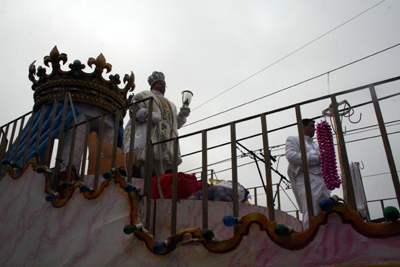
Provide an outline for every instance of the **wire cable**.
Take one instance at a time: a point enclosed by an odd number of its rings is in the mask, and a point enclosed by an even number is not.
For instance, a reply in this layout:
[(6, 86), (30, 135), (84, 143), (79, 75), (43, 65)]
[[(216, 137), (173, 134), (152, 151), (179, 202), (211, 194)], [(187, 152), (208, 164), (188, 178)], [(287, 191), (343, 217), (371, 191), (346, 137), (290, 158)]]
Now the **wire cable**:
[(360, 16), (379, 5), (385, 1), (386, 0), (382, 0), (382, 1), (362, 12), (350, 19), (346, 21), (329, 31), (313, 40), (297, 49), (287, 55), (276, 61), (264, 68), (254, 74), (234, 85), (219, 94), (215, 96), (198, 106), (193, 109), (192, 108), (192, 112), (197, 109), (217, 98), (223, 94), (227, 92), (241, 84), (255, 76), (269, 68), (283, 60), (297, 52), (313, 43), (346, 24)]
[(182, 127), (186, 127), (197, 123), (211, 118), (222, 114), (230, 111), (244, 106), (260, 100), (265, 98), (276, 94), (287, 90), (297, 86), (315, 79), (325, 75), (349, 66), (353, 64), (357, 63), (368, 58), (379, 54), (386, 51), (394, 48), (400, 45), (400, 43), (397, 43), (397, 44), (374, 53), (354, 61), (336, 68), (313, 77), (297, 83), (293, 85), (287, 87), (276, 91), (255, 99), (234, 107), (209, 116), (204, 118), (185, 125)]

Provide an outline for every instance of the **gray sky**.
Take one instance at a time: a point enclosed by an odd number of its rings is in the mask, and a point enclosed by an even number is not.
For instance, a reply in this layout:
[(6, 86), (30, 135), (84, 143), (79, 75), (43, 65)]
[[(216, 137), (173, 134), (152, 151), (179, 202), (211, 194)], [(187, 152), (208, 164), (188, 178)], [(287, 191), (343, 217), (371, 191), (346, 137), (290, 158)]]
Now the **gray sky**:
[[(90, 56), (95, 58), (102, 52), (113, 68), (111, 74), (123, 75), (133, 71), (136, 77), (136, 92), (148, 89), (147, 78), (154, 70), (164, 72), (168, 86), (166, 96), (180, 106), (180, 93), (184, 90), (191, 90), (194, 94), (191, 108), (195, 108), (349, 20), (354, 19), (197, 109), (188, 118), (189, 123), (244, 103), (326, 72), (394, 45), (400, 42), (400, 0), (387, 0), (356, 18), (356, 16), (382, 1), (379, 0), (301, 1), (130, 1), (14, 1), (2, 0), (0, 4), (0, 61), (1, 85), (0, 96), (2, 100), (0, 125), (30, 111), (33, 105), (33, 94), (28, 76), (28, 65), (36, 60), (36, 67), (44, 66), (43, 59), (56, 44), (59, 51), (68, 55), (67, 65), (77, 58), (85, 64)], [(182, 128), (179, 133), (183, 134), (284, 106), (307, 99), (336, 92), (400, 75), (400, 46), (330, 74), (317, 79), (219, 116)], [(246, 186), (260, 185), (260, 180), (253, 164), (248, 171), (251, 178), (239, 180)], [(318, 116), (326, 106), (321, 105), (302, 109), (303, 117)], [(297, 134), (295, 128), (271, 138), (270, 145), (283, 144), (287, 135)], [(295, 122), (293, 114), (270, 119), (272, 126)], [(238, 129), (238, 136), (245, 136), (260, 130), (259, 126), (249, 124), (245, 130)], [(182, 171), (200, 166), (200, 162), (186, 160), (181, 167)], [(183, 140), (181, 144), (182, 155), (198, 148)], [(209, 163), (230, 155), (223, 153), (209, 156)], [(365, 175), (381, 172), (379, 167), (366, 167)], [(278, 170), (286, 175), (286, 159), (282, 158)], [(209, 143), (222, 141), (222, 136), (217, 134)], [(364, 117), (361, 124), (357, 126), (347, 123), (348, 128), (369, 124)], [(368, 161), (355, 153), (353, 161)], [(257, 145), (249, 143), (250, 149), (258, 149)], [(353, 101), (361, 99), (358, 95)]]

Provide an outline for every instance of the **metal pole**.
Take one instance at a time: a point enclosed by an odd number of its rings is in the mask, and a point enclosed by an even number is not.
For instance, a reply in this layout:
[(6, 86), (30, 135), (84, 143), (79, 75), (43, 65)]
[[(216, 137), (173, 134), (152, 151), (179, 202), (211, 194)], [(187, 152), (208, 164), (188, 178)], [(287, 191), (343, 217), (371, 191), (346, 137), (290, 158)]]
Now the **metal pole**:
[[(26, 116), (22, 117), (20, 124), (20, 127), (17, 139), (16, 146), (14, 152), (14, 156), (13, 161), (15, 162), (17, 161), (18, 149), (19, 151), (20, 142), (22, 134), (23, 127), (24, 125), (25, 117)], [(20, 163), (23, 164), (24, 164), (24, 162)]]
[[(130, 108), (132, 108), (132, 115), (133, 115), (131, 119), (131, 131), (130, 140), (129, 159), (127, 168), (128, 174), (128, 182), (131, 183), (132, 181), (133, 171), (134, 151), (135, 136), (136, 124), (136, 117), (137, 107), (138, 106), (134, 105)], [(136, 171), (139, 172), (139, 170)], [(137, 162), (137, 157), (136, 160)]]
[(87, 151), (88, 143), (90, 128), (90, 121), (86, 121), (85, 137), (84, 142), (83, 159), (81, 169), (81, 181), (84, 182), (85, 176), (86, 165), (87, 159)]
[(398, 175), (393, 155), (385, 126), (385, 125), (380, 107), (374, 86), (371, 85), (369, 88), (375, 111), (380, 130), (383, 143), (385, 149), (386, 155), (390, 170), (397, 199), (398, 204), (400, 207), (400, 188)]
[(32, 130), (35, 116), (36, 116), (37, 112), (35, 111), (33, 111), (31, 117), (28, 132), (24, 152), (22, 164), (25, 164), (26, 159), (29, 148), (29, 144), (31, 139)]
[(10, 155), (12, 146), (14, 139), (15, 132), (16, 128), (17, 121), (14, 121), (12, 130), (11, 137), (9, 141), (9, 145), (6, 158), (7, 159), (11, 161), (10, 157), (9, 159)]
[(280, 195), (279, 190), (280, 190), (279, 186), (281, 185), (278, 183), (276, 188), (277, 192), (276, 190), (277, 194), (277, 196), (278, 208), (276, 209), (281, 210)]
[(233, 216), (235, 217), (239, 217), (238, 190), (238, 180), (237, 163), (236, 138), (236, 134), (235, 123), (231, 123), (230, 125), (231, 133), (231, 150), (232, 170), (232, 185), (233, 211)]
[(257, 205), (257, 189), (255, 186), (254, 191), (254, 195), (255, 205)]
[(96, 161), (95, 170), (94, 185), (94, 189), (97, 189), (98, 187), (99, 177), (100, 163), (102, 151), (102, 143), (104, 127), (105, 116), (103, 115), (101, 115), (100, 121), (100, 126), (98, 140), (97, 150)]
[(207, 147), (207, 131), (203, 130), (205, 131), (202, 131), (202, 170), (201, 174), (202, 184), (202, 190), (203, 194), (202, 199), (202, 225), (203, 229), (207, 229), (208, 227), (208, 200), (207, 179), (207, 171), (208, 173), (207, 166), (208, 162)]
[(301, 113), (300, 107), (301, 106), (297, 105), (295, 106), (297, 122), (299, 137), (300, 145), (302, 160), (302, 164), (304, 175), (305, 190), (307, 202), (308, 216), (310, 221), (314, 214), (313, 206), (309, 175), (307, 157), (305, 145), (304, 135), (303, 128)]
[(153, 151), (153, 147), (151, 138), (152, 134), (152, 122), (153, 102), (153, 98), (149, 98), (148, 112), (147, 127), (146, 150), (146, 159), (145, 184), (145, 192), (147, 204), (146, 205), (146, 229), (150, 229), (151, 219), (151, 209), (152, 189), (152, 172), (153, 168), (152, 167), (154, 158)]
[[(49, 166), (50, 165), (51, 155), (51, 149), (53, 145), (52, 138), (54, 128), (54, 124), (55, 118), (57, 112), (58, 100), (56, 99), (54, 99), (53, 107), (53, 111), (49, 128), (49, 133), (46, 148), (45, 158), (44, 162), (46, 166)], [(64, 105), (64, 109), (66, 109), (67, 103), (67, 98), (65, 98)], [(63, 130), (62, 128), (60, 131), (60, 133), (62, 129)]]
[(266, 190), (267, 196), (268, 217), (269, 221), (275, 221), (274, 204), (273, 199), (272, 178), (270, 161), (269, 144), (268, 140), (267, 127), (266, 117), (263, 113), (260, 117), (261, 121), (262, 129), (263, 144), (265, 165), (266, 180), (267, 186)]
[(117, 108), (116, 113), (114, 129), (113, 145), (112, 150), (111, 166), (110, 169), (117, 167), (116, 164), (117, 147), (119, 130), (119, 122), (120, 110), (118, 109)]
[(178, 138), (174, 138), (173, 145), (174, 154), (173, 163), (173, 167), (172, 188), (172, 197), (171, 218), (171, 236), (176, 234), (177, 228), (177, 207), (178, 177), (178, 157), (179, 153)]
[(35, 151), (37, 151), (39, 146), (40, 140), (42, 129), (44, 119), (45, 111), (46, 109), (44, 104), (41, 109), (41, 112), (39, 125), (37, 135), (35, 147)]
[(338, 110), (338, 106), (335, 95), (331, 96), (332, 107), (336, 129), (337, 136), (342, 170), (342, 179), (345, 179), (346, 186), (347, 190), (348, 204), (352, 210), (357, 210), (354, 193), (354, 189), (351, 177), (351, 174), (349, 164), (345, 142), (341, 125), (340, 118)]
[[(67, 107), (68, 100), (66, 95), (64, 100), (64, 104), (62, 113), (62, 117), (59, 135), (58, 137), (59, 141), (58, 144), (58, 148), (56, 156), (56, 160), (55, 169), (53, 173), (51, 174), (53, 185), (53, 190), (58, 191), (60, 176), (61, 160), (63, 148), (64, 146), (65, 132), (64, 127), (65, 129), (65, 122)], [(43, 121), (44, 109), (42, 107), (42, 111), (41, 124)], [(54, 104), (58, 105), (58, 102)], [(53, 111), (54, 113), (54, 108)]]

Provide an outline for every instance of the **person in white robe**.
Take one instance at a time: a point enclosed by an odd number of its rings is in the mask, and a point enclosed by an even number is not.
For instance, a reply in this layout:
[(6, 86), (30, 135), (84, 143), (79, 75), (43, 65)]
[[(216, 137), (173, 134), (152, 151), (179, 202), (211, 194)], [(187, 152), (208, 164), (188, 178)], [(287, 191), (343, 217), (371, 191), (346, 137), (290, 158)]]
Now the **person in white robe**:
[[(320, 209), (319, 204), (320, 200), (330, 197), (330, 193), (325, 184), (322, 175), (320, 163), (320, 153), (318, 144), (313, 142), (313, 138), (315, 131), (314, 121), (307, 119), (303, 119), (303, 127), (305, 144), (309, 174), (313, 208), (314, 212), (313, 216), (317, 215)], [(289, 163), (288, 170), (288, 175), (292, 185), (292, 189), (299, 207), (300, 212), (303, 214), (303, 228), (307, 229), (309, 225), (308, 213), (304, 179), (304, 173), (302, 165), (302, 161), (299, 138), (298, 136), (289, 136), (286, 141), (286, 157)]]
[[(154, 143), (176, 137), (178, 136), (178, 130), (186, 123), (186, 119), (190, 113), (189, 107), (181, 107), (179, 114), (175, 105), (164, 96), (166, 90), (165, 75), (161, 72), (154, 72), (148, 78), (148, 82), (151, 88), (150, 91), (144, 91), (135, 95), (132, 99), (132, 103), (151, 97), (153, 100), (152, 124), (151, 141)], [(146, 155), (146, 147), (147, 125), (149, 116), (148, 111), (148, 107), (149, 101), (145, 101), (137, 104), (134, 151), (137, 157), (136, 164), (138, 171), (138, 176), (144, 179), (144, 170)], [(165, 173), (168, 170), (172, 170), (173, 154), (173, 141), (153, 146), (153, 157), (154, 167), (158, 175)], [(129, 153), (131, 133), (131, 118), (124, 130), (123, 153)], [(182, 161), (179, 152), (178, 161), (178, 166)]]

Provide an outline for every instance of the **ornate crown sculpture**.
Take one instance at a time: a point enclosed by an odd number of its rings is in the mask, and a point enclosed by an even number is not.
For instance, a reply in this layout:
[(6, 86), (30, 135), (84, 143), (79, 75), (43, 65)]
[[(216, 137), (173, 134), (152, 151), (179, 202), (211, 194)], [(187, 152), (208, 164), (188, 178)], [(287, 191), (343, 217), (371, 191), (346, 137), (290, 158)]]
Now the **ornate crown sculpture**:
[[(51, 61), (52, 66), (52, 72), (47, 75), (46, 69), (39, 66), (36, 73), (35, 60), (29, 67), (29, 78), (33, 84), (31, 89), (35, 91), (34, 96), (35, 105), (33, 109), (37, 109), (44, 104), (51, 103), (56, 98), (64, 97), (67, 92), (70, 92), (74, 102), (83, 102), (103, 108), (109, 111), (125, 106), (128, 91), (133, 91), (135, 87), (133, 71), (130, 75), (125, 74), (124, 79), (125, 87), (122, 89), (117, 86), (121, 83), (119, 74), (109, 76), (109, 80), (103, 79), (102, 74), (105, 68), (108, 74), (112, 69), (112, 65), (106, 62), (105, 58), (102, 53), (95, 59), (90, 57), (87, 64), (91, 67), (96, 66), (94, 72), (90, 73), (83, 72), (85, 65), (78, 60), (69, 65), (70, 71), (65, 71), (61, 70), (60, 65), (61, 60), (63, 65), (67, 62), (67, 55), (58, 51), (57, 45), (51, 51), (49, 56), (44, 57), (44, 63), (48, 68)], [(126, 113), (125, 108), (121, 114), (122, 119)], [(38, 78), (35, 78), (35, 73)]]

